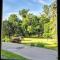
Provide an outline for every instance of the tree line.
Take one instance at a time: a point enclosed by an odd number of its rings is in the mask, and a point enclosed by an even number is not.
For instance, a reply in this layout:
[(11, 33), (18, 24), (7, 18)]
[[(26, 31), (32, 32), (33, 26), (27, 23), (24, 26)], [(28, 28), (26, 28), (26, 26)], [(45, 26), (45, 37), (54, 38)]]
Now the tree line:
[(13, 36), (18, 36), (31, 37), (35, 37), (48, 38), (55, 38), (56, 36), (56, 31), (57, 21), (56, 23), (57, 19), (56, 21), (57, 17), (57, 6), (56, 1), (54, 1), (50, 4), (52, 5), (47, 6), (49, 5), (44, 5), (43, 8), (43, 13), (42, 13), (38, 16), (35, 15), (31, 13), (29, 13), (29, 9), (23, 9), (19, 11), (19, 15), (23, 18), (21, 19), (20, 20), (16, 14), (12, 14), (9, 16), (7, 20), (2, 21), (2, 38), (4, 38), (6, 36), (10, 37)]

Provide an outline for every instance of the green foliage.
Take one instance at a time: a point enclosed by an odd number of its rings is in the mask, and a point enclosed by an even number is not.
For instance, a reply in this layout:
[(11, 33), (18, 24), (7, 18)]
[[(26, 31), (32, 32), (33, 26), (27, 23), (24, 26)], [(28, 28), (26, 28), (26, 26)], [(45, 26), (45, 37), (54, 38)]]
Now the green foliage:
[(57, 8), (56, 1), (54, 1), (53, 3), (52, 1), (50, 8), (49, 9), (50, 21), (49, 23), (48, 21), (48, 23), (44, 25), (44, 37), (56, 38), (57, 32), (57, 18), (56, 20), (57, 16)]
[(9, 36), (9, 31), (8, 33), (9, 29), (9, 25), (7, 20), (5, 20), (4, 22), (3, 20), (2, 27), (2, 35), (3, 39), (5, 36)]
[(1, 40), (4, 40), (4, 42), (10, 42), (10, 38), (7, 36), (6, 36)]
[(30, 34), (32, 31), (32, 26), (28, 26), (27, 28), (27, 32), (28, 30)]
[[(8, 37), (16, 35), (17, 36), (21, 36), (21, 35), (25, 37), (30, 37), (34, 36), (48, 38), (53, 38), (51, 37), (56, 36), (57, 30), (55, 29), (57, 25), (56, 21), (57, 23), (57, 13), (56, 15), (57, 10), (55, 9), (57, 9), (56, 2), (55, 0), (53, 3), (52, 2), (50, 6), (46, 5), (43, 6), (43, 14), (42, 14), (39, 16), (34, 15), (31, 13), (29, 13), (29, 9), (23, 9), (19, 11), (19, 15), (22, 16), (22, 20), (18, 19), (17, 15), (15, 14), (11, 14), (8, 18), (8, 20), (3, 21), (2, 35), (3, 39), (5, 36), (10, 36)], [(55, 32), (56, 32), (56, 33), (55, 34)]]
[(35, 44), (33, 43), (31, 43), (30, 46), (35, 46)]
[(25, 18), (29, 10), (30, 9), (23, 9), (19, 11), (19, 14), (24, 18)]
[(47, 16), (49, 13), (49, 6), (47, 5), (45, 5), (43, 6), (44, 12)]
[(14, 24), (12, 25), (17, 25), (17, 23), (18, 19), (16, 14), (11, 14), (8, 18), (9, 23)]
[(48, 17), (44, 14), (42, 14), (40, 18), (41, 19), (40, 22), (42, 22), (44, 24), (49, 22), (50, 21)]
[(40, 47), (44, 47), (45, 44), (43, 43), (37, 43), (37, 45), (35, 46)]

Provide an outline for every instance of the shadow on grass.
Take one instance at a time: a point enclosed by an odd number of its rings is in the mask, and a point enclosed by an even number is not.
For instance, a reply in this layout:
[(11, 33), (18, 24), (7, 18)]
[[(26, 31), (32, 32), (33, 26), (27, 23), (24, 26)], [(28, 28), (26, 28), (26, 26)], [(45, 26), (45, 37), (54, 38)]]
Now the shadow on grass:
[[(51, 46), (49, 47), (50, 44), (44, 43), (32, 43), (28, 44), (24, 44), (26, 45), (34, 47), (47, 48), (45, 49), (57, 50), (57, 46), (53, 47), (55, 46)], [(48, 46), (45, 46), (46, 45)]]

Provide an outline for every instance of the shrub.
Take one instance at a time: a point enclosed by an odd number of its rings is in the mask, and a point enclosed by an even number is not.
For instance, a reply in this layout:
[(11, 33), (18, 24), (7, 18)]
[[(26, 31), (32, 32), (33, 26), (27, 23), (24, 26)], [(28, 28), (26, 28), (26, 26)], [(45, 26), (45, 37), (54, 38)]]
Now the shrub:
[(56, 50), (57, 48), (57, 46), (49, 45), (45, 45), (45, 48), (52, 49)]
[(44, 43), (37, 43), (37, 45), (35, 46), (40, 47), (44, 47)]
[(4, 36), (6, 37), (2, 39), (4, 43), (5, 42), (10, 42), (10, 38), (8, 36)]
[(33, 43), (31, 43), (30, 46), (35, 46), (35, 44)]

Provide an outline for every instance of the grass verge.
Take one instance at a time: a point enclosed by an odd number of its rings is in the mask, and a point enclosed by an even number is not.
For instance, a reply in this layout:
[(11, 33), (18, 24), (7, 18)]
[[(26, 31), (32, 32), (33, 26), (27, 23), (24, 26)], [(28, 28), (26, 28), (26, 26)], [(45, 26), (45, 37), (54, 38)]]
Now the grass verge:
[(25, 39), (21, 42), (24, 43), (26, 45), (39, 47), (50, 49), (55, 50), (57, 50), (58, 44), (57, 39), (48, 39), (36, 38), (23, 38)]
[(28, 44), (30, 43), (25, 43), (24, 45), (37, 47), (49, 49), (53, 50), (57, 50), (57, 46), (52, 45), (45, 43), (32, 43)]
[[(21, 56), (11, 52), (3, 50), (1, 50), (1, 56), (5, 57), (5, 59), (17, 60), (29, 60)], [(3, 58), (2, 57), (2, 59), (3, 59)]]

